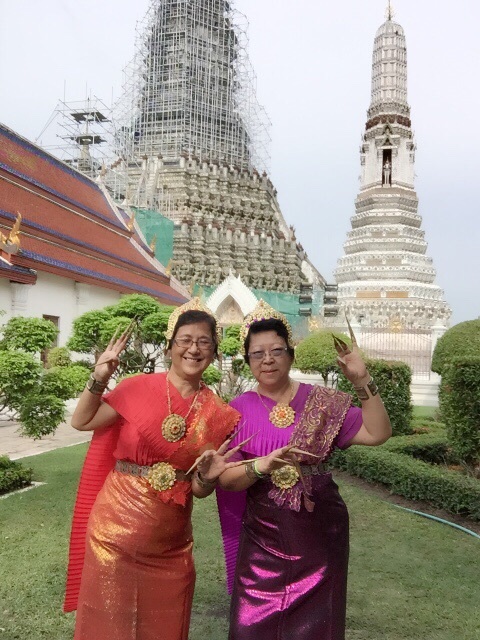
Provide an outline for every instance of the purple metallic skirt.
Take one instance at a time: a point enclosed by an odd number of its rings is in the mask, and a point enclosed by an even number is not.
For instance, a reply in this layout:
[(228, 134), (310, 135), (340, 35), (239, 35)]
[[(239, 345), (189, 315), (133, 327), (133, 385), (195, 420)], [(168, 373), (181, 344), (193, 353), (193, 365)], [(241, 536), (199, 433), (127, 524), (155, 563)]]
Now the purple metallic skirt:
[(246, 511), (244, 517), (231, 607), (229, 640), (345, 640), (346, 589), (348, 562), (348, 515), (346, 506), (330, 473), (312, 477), (312, 498), (316, 505), (312, 514), (302, 506), (299, 512), (283, 507), (278, 507), (267, 495), (272, 485), (270, 481), (259, 481), (249, 489)]

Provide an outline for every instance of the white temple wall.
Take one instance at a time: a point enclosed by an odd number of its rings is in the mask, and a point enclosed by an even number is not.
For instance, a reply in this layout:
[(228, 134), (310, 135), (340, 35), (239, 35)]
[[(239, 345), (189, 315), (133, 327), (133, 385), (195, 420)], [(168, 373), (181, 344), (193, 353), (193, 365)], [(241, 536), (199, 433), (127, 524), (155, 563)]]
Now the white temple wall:
[(38, 272), (36, 285), (12, 283), (7, 280), (0, 279), (0, 308), (6, 312), (0, 319), (0, 323), (5, 323), (13, 316), (41, 317), (45, 315), (57, 317), (59, 330), (58, 342), (59, 346), (64, 346), (71, 334), (73, 320), (85, 312), (100, 309), (119, 300), (122, 295), (118, 292), (95, 286), (77, 283), (73, 280), (50, 274)]

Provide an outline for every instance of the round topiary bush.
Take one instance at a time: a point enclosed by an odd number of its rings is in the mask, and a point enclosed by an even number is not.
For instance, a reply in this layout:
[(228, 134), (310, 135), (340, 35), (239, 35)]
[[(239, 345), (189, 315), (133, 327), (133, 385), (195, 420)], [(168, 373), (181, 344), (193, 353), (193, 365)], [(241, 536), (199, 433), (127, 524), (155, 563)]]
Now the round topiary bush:
[(435, 372), (442, 376), (445, 367), (452, 359), (460, 357), (476, 357), (480, 352), (480, 319), (477, 319), (460, 323), (450, 328), (438, 341), (435, 347), (433, 355), (431, 369)]

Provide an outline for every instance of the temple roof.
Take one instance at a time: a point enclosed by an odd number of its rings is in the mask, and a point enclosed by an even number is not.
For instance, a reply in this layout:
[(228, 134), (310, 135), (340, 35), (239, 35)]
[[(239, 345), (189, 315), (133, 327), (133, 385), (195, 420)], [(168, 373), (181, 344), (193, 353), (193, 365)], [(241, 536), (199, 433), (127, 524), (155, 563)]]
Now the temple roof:
[(17, 252), (0, 251), (0, 276), (16, 282), (34, 282), (35, 271), (42, 271), (123, 293), (148, 293), (166, 304), (180, 305), (188, 299), (185, 290), (165, 273), (165, 269), (156, 259), (137, 226), (130, 221), (130, 213), (119, 209), (110, 198), (105, 188), (52, 156), (6, 127), (0, 124), (0, 238), (8, 235), (19, 213), (21, 214), (20, 247)]

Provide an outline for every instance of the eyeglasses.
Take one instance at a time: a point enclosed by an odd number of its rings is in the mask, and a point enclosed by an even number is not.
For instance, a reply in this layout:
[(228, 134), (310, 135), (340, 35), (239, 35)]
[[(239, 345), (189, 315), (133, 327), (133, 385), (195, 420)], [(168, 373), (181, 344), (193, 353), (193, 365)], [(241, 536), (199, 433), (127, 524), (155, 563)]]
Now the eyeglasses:
[(279, 359), (283, 357), (288, 351), (288, 347), (284, 347), (282, 348), (274, 348), (270, 350), (260, 350), (248, 353), (249, 358), (256, 361), (262, 361), (267, 355), (267, 354), (275, 359)]
[(207, 338), (199, 338), (198, 340), (194, 340), (189, 337), (180, 337), (173, 340), (178, 347), (188, 349), (194, 344), (201, 350), (207, 351), (213, 349), (213, 341)]

